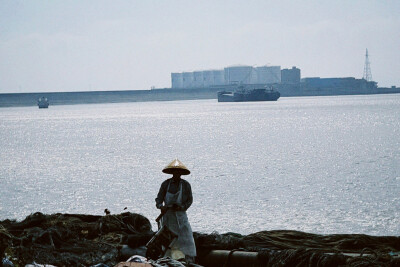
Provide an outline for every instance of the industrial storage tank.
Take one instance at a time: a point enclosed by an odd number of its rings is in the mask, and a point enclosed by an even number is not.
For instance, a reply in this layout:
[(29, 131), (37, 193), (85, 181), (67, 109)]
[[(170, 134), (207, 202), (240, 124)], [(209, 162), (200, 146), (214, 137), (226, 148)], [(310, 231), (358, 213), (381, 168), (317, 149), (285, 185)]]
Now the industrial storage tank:
[(193, 72), (183, 72), (182, 75), (183, 79), (182, 77), (183, 88), (193, 88), (194, 77)]
[(253, 83), (252, 79), (253, 73), (253, 67), (251, 66), (230, 66), (232, 67), (228, 67), (224, 68), (224, 72), (225, 82), (228, 84), (249, 84)]
[(196, 88), (203, 87), (204, 87), (203, 75), (203, 71), (196, 71), (194, 72), (193, 73), (193, 87), (198, 87)]
[(183, 78), (182, 73), (171, 73), (171, 78), (172, 88), (183, 88)]
[(256, 83), (261, 84), (280, 83), (281, 81), (281, 70), (280, 66), (262, 66), (260, 67), (256, 67), (257, 81)]
[(203, 81), (204, 87), (206, 87), (213, 86), (214, 84), (214, 78), (213, 71), (211, 70), (206, 70), (208, 71), (203, 71)]
[(224, 70), (214, 70), (212, 71), (213, 73), (213, 77), (214, 81), (213, 85), (224, 85), (226, 84), (224, 74)]

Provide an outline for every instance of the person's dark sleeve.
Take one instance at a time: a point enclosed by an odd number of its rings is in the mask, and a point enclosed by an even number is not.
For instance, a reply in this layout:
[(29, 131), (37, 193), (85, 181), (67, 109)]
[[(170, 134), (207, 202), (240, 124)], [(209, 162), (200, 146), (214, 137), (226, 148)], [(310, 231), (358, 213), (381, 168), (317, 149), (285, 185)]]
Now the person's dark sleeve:
[(167, 187), (167, 181), (164, 181), (161, 185), (159, 191), (157, 195), (157, 198), (155, 199), (156, 203), (156, 206), (159, 210), (163, 204), (166, 193)]
[(183, 207), (182, 207), (185, 212), (192, 204), (193, 203), (193, 199), (191, 187), (189, 183), (188, 182), (186, 183), (185, 184), (187, 197), (185, 203), (183, 203)]

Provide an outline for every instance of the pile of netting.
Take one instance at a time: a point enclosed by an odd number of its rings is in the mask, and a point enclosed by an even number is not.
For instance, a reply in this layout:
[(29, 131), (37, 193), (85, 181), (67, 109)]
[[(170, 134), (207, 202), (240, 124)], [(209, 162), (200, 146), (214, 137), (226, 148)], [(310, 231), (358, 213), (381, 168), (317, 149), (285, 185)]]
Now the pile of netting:
[(146, 244), (154, 234), (151, 230), (150, 221), (142, 215), (127, 212), (123, 214), (100, 216), (77, 214), (61, 214), (45, 215), (41, 213), (34, 213), (20, 222), (9, 220), (0, 221), (0, 257), (8, 256), (16, 264), (20, 266), (34, 262), (59, 266), (87, 266), (102, 263), (113, 266), (119, 262), (127, 259), (123, 252), (124, 244), (134, 247), (139, 247)]
[[(216, 233), (208, 234), (203, 234), (195, 233), (196, 247), (204, 257), (212, 250), (227, 250), (232, 252), (239, 251), (257, 252), (256, 266), (400, 266), (400, 259), (399, 255), (400, 247), (400, 237), (392, 236), (371, 236), (359, 234), (346, 234), (324, 235), (313, 234), (296, 231), (283, 230), (265, 231), (243, 236), (239, 234), (233, 233), (220, 234)], [(235, 266), (234, 259), (231, 259), (231, 263), (225, 266)]]
[[(142, 250), (146, 244), (156, 233), (152, 231), (150, 222), (147, 218), (139, 214), (126, 212), (121, 214), (100, 216), (76, 214), (57, 214), (47, 215), (40, 213), (33, 214), (20, 221), (8, 220), (0, 221), (0, 259), (7, 256), (16, 266), (23, 266), (34, 262), (42, 264), (51, 264), (57, 266), (89, 266), (101, 263), (113, 266), (135, 254), (146, 253)], [(194, 237), (198, 255), (196, 259), (197, 263), (204, 266), (235, 266), (235, 253), (241, 252), (245, 255), (252, 253), (249, 257), (249, 264), (240, 266), (400, 266), (400, 237), (391, 236), (372, 236), (355, 234), (331, 235), (320, 235), (294, 231), (285, 231), (264, 231), (248, 235), (242, 235), (234, 233), (219, 234), (215, 232), (210, 234), (194, 233)], [(210, 256), (214, 251), (221, 251), (225, 253), (222, 264)]]

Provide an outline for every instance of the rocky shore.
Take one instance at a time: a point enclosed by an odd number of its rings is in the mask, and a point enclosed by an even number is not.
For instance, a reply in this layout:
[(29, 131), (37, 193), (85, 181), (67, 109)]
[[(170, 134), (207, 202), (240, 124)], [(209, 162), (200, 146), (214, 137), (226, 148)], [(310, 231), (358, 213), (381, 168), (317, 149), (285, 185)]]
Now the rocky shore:
[[(0, 221), (0, 257), (8, 259), (16, 266), (23, 266), (34, 263), (61, 266), (92, 266), (98, 264), (113, 266), (126, 260), (133, 255), (145, 255), (146, 251), (145, 245), (156, 233), (152, 231), (150, 221), (145, 217), (139, 214), (128, 212), (114, 215), (110, 214), (104, 216), (77, 214), (57, 214), (47, 215), (40, 213), (32, 214), (21, 221), (9, 220)], [(278, 231), (263, 231), (248, 235), (242, 235), (234, 233), (221, 234), (217, 233), (207, 234), (194, 232), (198, 256), (195, 263), (202, 266), (237, 266), (238, 262), (248, 262), (250, 266), (400, 266), (400, 236), (373, 236), (353, 234), (320, 235), (294, 231), (282, 230)], [(157, 266), (175, 266), (166, 264)]]

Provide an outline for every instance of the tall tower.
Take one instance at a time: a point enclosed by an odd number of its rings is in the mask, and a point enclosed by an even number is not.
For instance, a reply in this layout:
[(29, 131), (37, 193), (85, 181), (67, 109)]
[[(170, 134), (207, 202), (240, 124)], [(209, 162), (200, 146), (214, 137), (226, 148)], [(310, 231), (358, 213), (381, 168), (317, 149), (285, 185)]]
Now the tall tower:
[(365, 62), (363, 78), (364, 79), (367, 81), (372, 81), (372, 76), (370, 66), (369, 58), (368, 53), (368, 49), (366, 49)]

